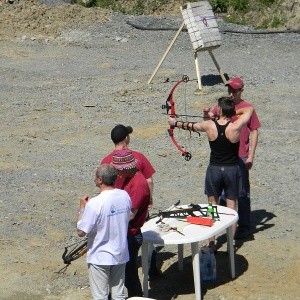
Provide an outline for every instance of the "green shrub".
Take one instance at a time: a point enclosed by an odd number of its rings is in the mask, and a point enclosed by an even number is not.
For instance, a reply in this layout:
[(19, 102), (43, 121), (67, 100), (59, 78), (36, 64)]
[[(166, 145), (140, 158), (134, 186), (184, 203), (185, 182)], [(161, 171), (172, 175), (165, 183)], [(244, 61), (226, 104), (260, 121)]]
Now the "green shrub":
[[(285, 23), (286, 21), (286, 16), (283, 16), (278, 10), (278, 6), (276, 0), (209, 0), (210, 3), (215, 14), (228, 14), (225, 18), (226, 22), (234, 23), (244, 25), (251, 25), (255, 28), (276, 28)], [(72, 4), (78, 4), (87, 7), (93, 7), (95, 6), (120, 12), (124, 14), (139, 15), (144, 15), (163, 12), (164, 5), (172, 5), (177, 6), (185, 4), (187, 1), (179, 0), (172, 0), (174, 1), (166, 0), (72, 0)], [(191, 0), (187, 2), (197, 2), (200, 0)]]
[(229, 0), (229, 6), (230, 6), (236, 11), (243, 12), (247, 12), (249, 8), (249, 0)]
[(256, 2), (262, 4), (264, 6), (269, 6), (274, 4), (275, 2), (275, 0), (256, 0)]
[(271, 22), (271, 28), (277, 28), (281, 23), (281, 21), (279, 17), (278, 16), (274, 16)]
[(217, 13), (226, 13), (228, 8), (228, 1), (226, 0), (211, 0), (209, 1), (211, 5), (214, 12)]
[(143, 0), (138, 0), (137, 2), (132, 9), (131, 13), (134, 14), (138, 15), (142, 15), (147, 8), (146, 7)]
[(76, 4), (81, 5), (85, 7), (99, 7), (97, 6), (104, 8), (109, 8), (114, 5), (114, 1), (112, 0), (72, 0), (72, 4)]

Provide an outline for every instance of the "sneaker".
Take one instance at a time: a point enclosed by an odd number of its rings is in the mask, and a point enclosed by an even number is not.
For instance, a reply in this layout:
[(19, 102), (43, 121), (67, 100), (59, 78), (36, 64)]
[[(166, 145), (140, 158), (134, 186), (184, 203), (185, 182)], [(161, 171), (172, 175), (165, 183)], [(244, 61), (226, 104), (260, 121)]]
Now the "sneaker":
[(237, 231), (235, 234), (234, 238), (235, 240), (238, 239), (244, 239), (250, 235), (251, 234), (250, 231)]

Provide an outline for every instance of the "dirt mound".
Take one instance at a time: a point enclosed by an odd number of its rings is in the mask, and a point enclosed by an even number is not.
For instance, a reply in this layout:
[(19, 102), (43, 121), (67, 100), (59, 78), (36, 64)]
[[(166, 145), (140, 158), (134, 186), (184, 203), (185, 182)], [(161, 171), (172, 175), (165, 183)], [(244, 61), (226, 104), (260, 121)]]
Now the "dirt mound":
[(23, 1), (13, 1), (2, 3), (0, 2), (0, 38), (5, 39), (15, 37), (20, 37), (23, 35), (39, 37), (47, 37), (49, 38), (58, 36), (67, 26), (71, 26), (80, 23), (86, 23), (105, 22), (109, 20), (111, 12), (108, 10), (97, 8), (86, 8), (76, 5), (62, 5), (51, 7), (34, 0), (29, 0)]

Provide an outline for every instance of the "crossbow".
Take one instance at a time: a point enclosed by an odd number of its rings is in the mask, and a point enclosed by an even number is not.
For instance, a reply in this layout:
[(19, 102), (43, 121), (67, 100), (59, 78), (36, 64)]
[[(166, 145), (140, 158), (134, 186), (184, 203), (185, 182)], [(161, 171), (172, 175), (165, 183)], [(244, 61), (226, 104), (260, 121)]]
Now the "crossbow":
[[(56, 273), (64, 272), (71, 263), (73, 261), (83, 256), (87, 251), (88, 250), (87, 245), (87, 238), (83, 239), (83, 240), (70, 245), (66, 246), (62, 256), (63, 261), (66, 266), (65, 266)], [(75, 245), (71, 250), (68, 249), (73, 246), (74, 246)]]
[[(177, 207), (177, 206), (179, 202), (175, 203), (172, 207), (165, 211), (159, 211), (157, 215), (159, 217), (160, 217), (156, 222), (156, 223), (160, 223), (165, 218), (184, 218), (188, 216), (195, 216), (199, 216), (198, 214), (196, 215), (195, 212), (199, 212), (201, 216), (206, 217), (207, 217), (207, 207), (201, 207), (200, 205), (196, 204), (192, 204), (192, 203), (188, 205), (190, 207), (186, 208), (181, 208), (179, 207), (176, 209), (172, 209), (176, 207)], [(217, 208), (217, 206), (213, 206), (214, 210), (214, 215), (216, 219), (219, 219), (219, 214)]]
[[(181, 80), (176, 83), (172, 88), (164, 105), (162, 105), (162, 109), (166, 109), (166, 114), (171, 116), (172, 117), (177, 117), (180, 116), (176, 114), (175, 109), (175, 104), (173, 96), (175, 89), (182, 83), (186, 83), (189, 81), (189, 77), (186, 75), (184, 75)], [(174, 136), (174, 127), (170, 126), (169, 130), (168, 128), (168, 133), (173, 143), (180, 152), (187, 162), (188, 161), (192, 158), (192, 157), (191, 153), (184, 150), (182, 146), (179, 145)], [(190, 116), (188, 115), (180, 115), (183, 116)]]

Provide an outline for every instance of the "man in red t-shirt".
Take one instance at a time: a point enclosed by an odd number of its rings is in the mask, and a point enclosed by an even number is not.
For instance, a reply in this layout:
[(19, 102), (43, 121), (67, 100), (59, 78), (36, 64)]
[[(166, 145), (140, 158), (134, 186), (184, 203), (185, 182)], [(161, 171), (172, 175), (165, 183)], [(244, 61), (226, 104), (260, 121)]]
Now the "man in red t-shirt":
[[(115, 150), (108, 155), (101, 161), (100, 165), (110, 163), (112, 162), (112, 158), (116, 151), (124, 149), (128, 149), (128, 145), (130, 142), (130, 135), (133, 131), (132, 126), (126, 126), (119, 124), (114, 127), (111, 132), (111, 138), (115, 146)], [(153, 175), (155, 172), (154, 168), (146, 157), (146, 156), (139, 152), (131, 150), (135, 158), (139, 160), (136, 167), (145, 177), (149, 187), (150, 191), (150, 199), (149, 208), (153, 207), (153, 194), (154, 186)], [(150, 242), (149, 245), (149, 270), (149, 280), (152, 280), (156, 278), (161, 276), (161, 271), (157, 268), (156, 261), (156, 248)], [(115, 187), (120, 189), (123, 185), (124, 179), (119, 177), (118, 178)]]
[(132, 151), (128, 149), (114, 151), (111, 164), (118, 170), (118, 176), (123, 179), (122, 184), (119, 188), (124, 189), (130, 195), (132, 206), (128, 231), (128, 247), (130, 259), (126, 264), (125, 275), (125, 285), (128, 291), (128, 297), (143, 296), (142, 289), (138, 274), (138, 266), (137, 261), (139, 248), (141, 247), (143, 240), (141, 229), (146, 219), (148, 212), (148, 208), (150, 200), (150, 192), (148, 184), (144, 176), (136, 167), (139, 161), (134, 157)]
[[(133, 131), (132, 126), (126, 126), (119, 124), (114, 127), (111, 132), (111, 138), (116, 148), (110, 154), (103, 158), (100, 164), (108, 164), (112, 162), (112, 158), (116, 151), (124, 149), (128, 149), (128, 145), (130, 142), (130, 135)], [(154, 186), (153, 175), (155, 171), (148, 159), (141, 153), (136, 151), (131, 150), (135, 158), (139, 160), (139, 161), (136, 167), (143, 174), (146, 179), (149, 186), (150, 192), (150, 208), (153, 204), (153, 200), (152, 198)], [(115, 187), (119, 189), (122, 184), (122, 179), (118, 177)]]
[[(250, 192), (249, 171), (252, 167), (258, 140), (258, 128), (262, 127), (255, 111), (254, 111), (248, 123), (243, 128), (240, 134), (239, 159), (239, 163), (242, 174), (243, 188), (245, 193), (238, 198), (238, 214), (239, 212), (238, 228), (234, 239), (240, 239), (245, 238), (251, 234), (251, 226), (250, 217), (251, 213)], [(244, 90), (244, 82), (239, 78), (231, 78), (226, 85), (228, 88), (228, 94), (235, 104), (235, 110), (251, 106), (252, 107), (254, 106), (241, 98)], [(218, 117), (216, 107), (210, 112), (210, 107), (206, 106), (203, 109), (205, 119), (208, 116), (213, 119)], [(231, 119), (232, 123), (239, 117), (234, 115)]]

